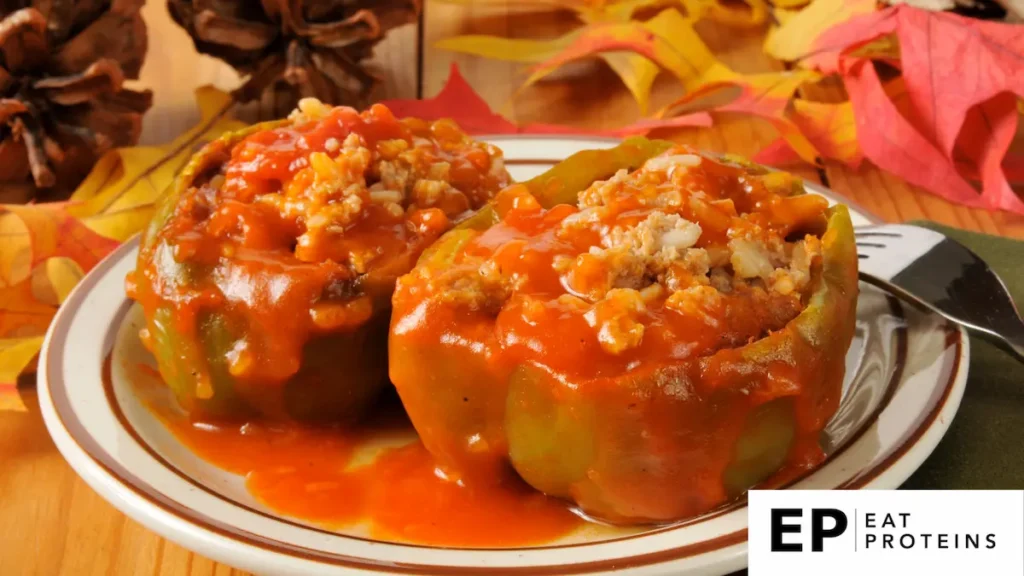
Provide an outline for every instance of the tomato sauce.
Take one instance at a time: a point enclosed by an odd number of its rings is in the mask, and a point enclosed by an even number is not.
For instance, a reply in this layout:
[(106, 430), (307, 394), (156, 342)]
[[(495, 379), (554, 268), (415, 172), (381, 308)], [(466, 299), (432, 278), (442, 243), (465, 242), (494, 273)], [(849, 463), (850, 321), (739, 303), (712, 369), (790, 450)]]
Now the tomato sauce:
[(198, 457), (227, 471), (243, 476), (249, 494), (275, 512), (333, 530), (365, 524), (373, 538), (426, 545), (470, 547), (506, 547), (542, 545), (571, 534), (587, 524), (566, 502), (543, 495), (514, 477), (499, 485), (468, 486), (444, 475), (416, 436), (395, 398), (387, 398), (366, 424), (358, 427), (314, 426), (292, 423), (229, 422), (193, 421), (179, 411), (150, 401), (151, 411)]

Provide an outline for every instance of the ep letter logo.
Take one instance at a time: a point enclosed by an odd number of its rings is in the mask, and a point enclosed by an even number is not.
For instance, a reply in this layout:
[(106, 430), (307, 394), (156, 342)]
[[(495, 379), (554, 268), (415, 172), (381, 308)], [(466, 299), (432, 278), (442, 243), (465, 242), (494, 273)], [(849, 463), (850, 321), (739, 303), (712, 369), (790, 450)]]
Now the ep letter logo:
[(750, 576), (861, 576), (877, 574), (926, 574), (930, 576), (963, 576), (968, 573), (1001, 576), (1024, 576), (1024, 491), (938, 491), (846, 490), (753, 490), (748, 495), (748, 563)]
[[(771, 541), (770, 548), (772, 552), (804, 552), (803, 538), (793, 537), (789, 540), (784, 539), (786, 534), (801, 534), (804, 523), (804, 510), (800, 508), (772, 508), (770, 512), (771, 516)], [(813, 508), (809, 510), (810, 524), (810, 551), (815, 552), (822, 552), (824, 548), (824, 542), (826, 538), (836, 538), (845, 532), (849, 524), (848, 518), (843, 511), (832, 508)]]

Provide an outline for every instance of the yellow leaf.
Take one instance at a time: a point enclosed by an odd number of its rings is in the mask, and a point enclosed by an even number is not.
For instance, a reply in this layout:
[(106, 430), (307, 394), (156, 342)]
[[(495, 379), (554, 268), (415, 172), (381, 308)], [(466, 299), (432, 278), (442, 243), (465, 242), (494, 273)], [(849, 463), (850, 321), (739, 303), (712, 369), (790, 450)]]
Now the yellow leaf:
[(616, 73), (630, 91), (639, 106), (641, 115), (646, 115), (652, 85), (660, 70), (658, 66), (643, 56), (628, 52), (618, 52), (614, 51), (603, 53), (600, 56)]
[[(594, 11), (597, 13), (596, 19), (590, 21), (612, 21), (625, 22), (631, 20), (636, 12), (643, 9), (659, 7), (665, 4), (665, 0), (621, 0), (614, 2), (608, 2), (603, 6), (603, 10)], [(592, 14), (589, 18), (596, 18)]]
[[(498, 60), (531, 63), (530, 74), (516, 94), (544, 78), (565, 64), (580, 59), (597, 57), (605, 61), (629, 89), (642, 112), (646, 114), (651, 86), (661, 69), (667, 69), (688, 88), (712, 81), (728, 79), (734, 74), (718, 61), (691, 26), (697, 17), (705, 17), (738, 25), (760, 24), (766, 19), (767, 5), (764, 0), (746, 0), (743, 8), (726, 7), (715, 0), (579, 0), (575, 2), (563, 1), (550, 3), (576, 10), (584, 26), (560, 37), (546, 40), (524, 39), (511, 39), (482, 35), (467, 35), (441, 40), (435, 44), (439, 48)], [(633, 20), (637, 13), (654, 8), (664, 8), (658, 14), (646, 21)], [(671, 4), (686, 5), (691, 12), (692, 17), (684, 17), (678, 9), (664, 7)], [(470, 4), (469, 0), (454, 0), (460, 4)]]
[(82, 268), (72, 259), (64, 257), (54, 257), (47, 260), (44, 264), (47, 277), (52, 288), (56, 295), (57, 303), (62, 304), (73, 289), (84, 275)]
[(0, 287), (10, 286), (18, 283), (27, 278), (31, 271), (32, 257), (32, 249), (28, 230), (24, 223), (15, 214), (3, 211), (0, 215)]
[(580, 32), (576, 31), (558, 38), (547, 40), (511, 39), (485, 35), (465, 35), (440, 40), (435, 43), (435, 47), (440, 49), (498, 60), (527, 63), (537, 63), (552, 57), (569, 45)]
[(0, 386), (13, 384), (38, 353), (44, 339), (43, 335), (34, 337), (6, 339), (0, 339)]
[(777, 59), (787, 61), (795, 61), (807, 56), (815, 39), (824, 31), (854, 16), (876, 11), (876, 0), (813, 0), (809, 5), (767, 36), (763, 50), (769, 55)]
[[(773, 11), (773, 15), (779, 26), (783, 25), (800, 13), (801, 9), (791, 9), (777, 8)], [(769, 30), (769, 35), (775, 30), (777, 30), (778, 26), (773, 26), (771, 30)]]
[(556, 56), (532, 67), (533, 72), (522, 87), (529, 86), (568, 62), (611, 51), (628, 51), (645, 57), (672, 73), (688, 88), (712, 81), (730, 78), (736, 75), (717, 60), (692, 27), (692, 22), (673, 9), (666, 9), (646, 23), (608, 24), (586, 27), (573, 42)]
[(227, 116), (233, 104), (230, 95), (210, 87), (201, 87), (195, 92), (201, 117), (200, 122), (168, 144), (161, 146), (124, 148), (109, 152), (101, 158), (84, 182), (72, 196), (67, 211), (95, 232), (116, 240), (124, 241), (140, 230), (154, 209), (154, 203), (189, 159), (197, 146), (216, 138), (225, 132), (241, 128), (245, 125)]
[(768, 12), (768, 7), (765, 0), (743, 0), (739, 2), (721, 2), (721, 0), (680, 0), (693, 20), (708, 19), (729, 26), (741, 28), (758, 28), (765, 22)]
[(689, 81), (677, 74), (688, 90), (707, 82), (722, 81), (735, 77), (735, 73), (719, 61), (693, 28), (693, 20), (685, 17), (675, 10), (665, 10), (643, 24), (647, 29), (666, 41), (675, 52), (684, 56), (697, 73), (693, 80)]
[(128, 239), (141, 230), (148, 224), (155, 210), (155, 204), (147, 204), (141, 206), (120, 210), (104, 212), (95, 215), (82, 218), (83, 224), (99, 235), (123, 241)]
[(838, 160), (852, 167), (859, 165), (862, 155), (857, 138), (856, 123), (850, 101), (836, 104), (807, 101), (802, 99), (797, 99), (793, 101), (793, 110), (790, 117), (824, 157)]
[(501, 8), (507, 11), (544, 9), (553, 10), (568, 10), (576, 12), (587, 23), (615, 21), (622, 22), (629, 21), (638, 10), (666, 5), (666, 0), (436, 0), (440, 3), (472, 7), (480, 6)]
[(807, 5), (810, 0), (772, 0), (772, 4), (775, 8), (774, 14), (778, 20), (783, 21), (777, 16), (780, 9), (788, 11), (792, 11), (795, 9), (801, 8)]

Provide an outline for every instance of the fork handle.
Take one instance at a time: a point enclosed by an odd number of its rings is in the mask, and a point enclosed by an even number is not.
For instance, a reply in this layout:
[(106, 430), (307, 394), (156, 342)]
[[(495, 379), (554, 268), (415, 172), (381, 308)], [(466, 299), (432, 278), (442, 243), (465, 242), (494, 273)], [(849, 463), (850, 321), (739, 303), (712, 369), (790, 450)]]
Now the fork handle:
[(1024, 338), (997, 334), (988, 330), (976, 329), (971, 329), (971, 331), (987, 339), (1015, 357), (1019, 362), (1024, 363)]
[(1020, 362), (1024, 364), (1024, 330), (1014, 330), (1014, 334), (1000, 333), (990, 328), (984, 327), (958, 319), (945, 311), (922, 300), (899, 286), (872, 274), (861, 271), (859, 276), (861, 280), (887, 291), (901, 300), (919, 309), (936, 313), (951, 322), (965, 328), (971, 333), (983, 338), (1004, 350)]

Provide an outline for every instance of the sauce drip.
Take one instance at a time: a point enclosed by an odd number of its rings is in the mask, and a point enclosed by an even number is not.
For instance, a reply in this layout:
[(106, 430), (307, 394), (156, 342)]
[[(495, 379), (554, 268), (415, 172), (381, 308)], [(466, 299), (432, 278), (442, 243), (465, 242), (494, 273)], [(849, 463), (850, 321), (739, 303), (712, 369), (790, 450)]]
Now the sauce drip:
[(138, 390), (155, 416), (199, 458), (224, 470), (246, 477), (245, 487), (254, 498), (277, 513), (332, 529), (366, 524), (371, 538), (436, 546), (503, 547), (543, 545), (572, 533), (586, 524), (565, 502), (542, 495), (514, 476), (500, 485), (466, 486), (444, 476), (415, 434), (398, 401), (388, 396), (366, 424), (356, 428), (281, 423), (193, 420), (161, 398), (163, 385), (151, 369), (140, 368), (146, 374), (133, 383), (137, 390), (153, 379), (151, 390)]

